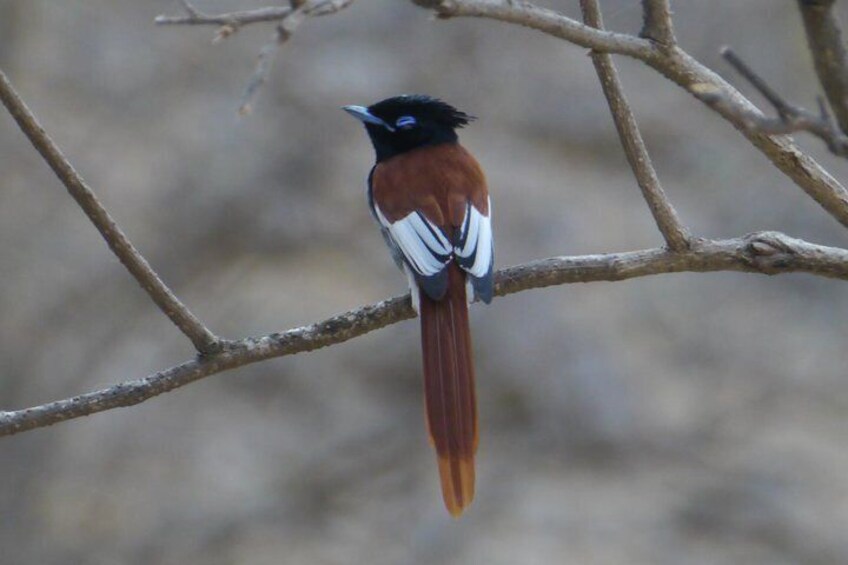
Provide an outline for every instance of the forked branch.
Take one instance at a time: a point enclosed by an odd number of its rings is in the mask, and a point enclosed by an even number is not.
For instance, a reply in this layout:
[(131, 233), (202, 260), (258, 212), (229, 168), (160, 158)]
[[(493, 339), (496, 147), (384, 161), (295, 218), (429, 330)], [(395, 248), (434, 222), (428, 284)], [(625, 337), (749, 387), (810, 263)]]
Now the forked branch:
[[(655, 220), (669, 248), (680, 252), (688, 247), (691, 236), (680, 220), (673, 206), (665, 194), (654, 168), (635, 119), (622, 89), (616, 69), (609, 54), (600, 52), (592, 51), (591, 56), (627, 158), (638, 184)], [(584, 21), (591, 27), (602, 30), (603, 23), (598, 0), (580, 0)], [(651, 3), (646, 1), (646, 6)]]
[[(641, 37), (597, 29), (549, 9), (538, 7), (529, 2), (506, 0), (410, 0), (415, 4), (431, 10), (441, 19), (462, 17), (485, 18), (528, 27), (595, 51), (628, 56), (644, 62), (714, 109), (743, 133), (767, 158), (839, 222), (848, 228), (848, 191), (813, 159), (804, 153), (787, 137), (774, 135), (748, 127), (750, 116), (760, 113), (756, 107), (722, 78), (675, 45), (669, 0), (642, 0), (644, 24)], [(802, 4), (829, 5), (833, 0), (799, 0)], [(347, 7), (353, 0), (335, 0)], [(240, 23), (249, 23), (249, 18), (243, 14)], [(204, 18), (195, 15), (195, 20)]]
[[(781, 171), (791, 179), (833, 217), (848, 228), (848, 191), (812, 158), (801, 151), (789, 137), (769, 135), (746, 128), (742, 115), (748, 112), (758, 112), (755, 106), (722, 78), (678, 47), (660, 48), (655, 42), (630, 35), (598, 30), (551, 10), (539, 7), (527, 2), (503, 2), (499, 0), (412, 0), (415, 4), (432, 9), (440, 18), (469, 17), (490, 19), (525, 26), (586, 48), (608, 53), (626, 55), (642, 61), (711, 107), (732, 124)], [(721, 105), (714, 105), (715, 96), (719, 96), (727, 102)]]
[(292, 6), (266, 7), (220, 14), (205, 14), (188, 2), (182, 2), (186, 13), (182, 15), (159, 15), (153, 21), (158, 25), (196, 25), (229, 26), (237, 27), (254, 23), (280, 21), (292, 13)]
[(260, 50), (255, 67), (242, 96), (239, 106), (239, 114), (244, 115), (251, 113), (254, 100), (269, 77), (273, 61), (280, 48), (290, 39), (300, 25), (309, 17), (318, 17), (333, 14), (349, 6), (354, 0), (289, 0), (289, 5), (281, 7), (268, 7), (211, 15), (203, 13), (187, 0), (182, 0), (185, 14), (177, 16), (159, 15), (153, 21), (159, 25), (215, 25), (220, 26), (212, 42), (217, 42), (230, 36), (244, 25), (266, 22), (279, 22), (270, 41)]
[[(556, 257), (501, 270), (496, 275), (495, 295), (504, 296), (526, 290), (570, 283), (623, 280), (666, 273), (732, 271), (768, 274), (804, 272), (826, 277), (848, 280), (848, 250), (816, 245), (775, 232), (761, 232), (730, 240), (695, 240), (689, 250), (675, 252), (662, 248), (630, 252), (570, 257)], [(362, 307), (311, 325), (265, 336), (231, 342), (219, 353), (199, 358), (137, 380), (124, 382), (102, 390), (21, 410), (0, 413), (0, 437), (11, 435), (116, 408), (134, 405), (203, 378), (238, 367), (273, 358), (301, 353), (344, 342), (370, 332), (415, 316), (408, 295)]]
[(702, 92), (704, 100), (716, 108), (720, 108), (727, 112), (738, 112), (738, 118), (744, 128), (751, 132), (767, 134), (785, 134), (802, 131), (808, 132), (822, 139), (827, 145), (830, 151), (836, 155), (844, 157), (848, 156), (848, 137), (841, 132), (838, 125), (829, 111), (824, 100), (819, 97), (819, 113), (817, 114), (787, 101), (779, 94), (729, 47), (724, 47), (721, 51), (722, 55), (774, 108), (777, 113), (777, 117), (768, 117), (757, 111), (747, 110), (734, 105), (720, 92), (715, 92), (706, 87)]
[[(642, 0), (643, 12), (643, 27), (639, 35), (644, 38), (650, 39), (665, 47), (674, 46), (676, 43), (669, 0)], [(595, 26), (587, 21), (588, 24), (600, 29), (603, 26)], [(584, 20), (586, 20), (584, 11)]]

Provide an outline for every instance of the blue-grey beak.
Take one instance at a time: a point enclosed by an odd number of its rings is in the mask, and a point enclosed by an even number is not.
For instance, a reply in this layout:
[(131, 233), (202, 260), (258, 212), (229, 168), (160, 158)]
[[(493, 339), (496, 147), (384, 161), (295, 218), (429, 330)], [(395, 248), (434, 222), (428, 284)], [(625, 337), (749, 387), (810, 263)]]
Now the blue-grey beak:
[(366, 107), (353, 105), (343, 106), (343, 109), (352, 116), (364, 123), (369, 123), (381, 126), (393, 132), (394, 128), (381, 119), (371, 114)]

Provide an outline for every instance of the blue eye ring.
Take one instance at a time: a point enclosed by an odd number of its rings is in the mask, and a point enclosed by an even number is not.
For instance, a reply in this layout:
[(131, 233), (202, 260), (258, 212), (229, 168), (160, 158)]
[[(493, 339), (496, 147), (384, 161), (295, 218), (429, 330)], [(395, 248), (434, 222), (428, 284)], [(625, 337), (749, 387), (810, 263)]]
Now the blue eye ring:
[(417, 120), (412, 116), (403, 116), (398, 118), (395, 124), (397, 128), (403, 129), (407, 129), (417, 125)]

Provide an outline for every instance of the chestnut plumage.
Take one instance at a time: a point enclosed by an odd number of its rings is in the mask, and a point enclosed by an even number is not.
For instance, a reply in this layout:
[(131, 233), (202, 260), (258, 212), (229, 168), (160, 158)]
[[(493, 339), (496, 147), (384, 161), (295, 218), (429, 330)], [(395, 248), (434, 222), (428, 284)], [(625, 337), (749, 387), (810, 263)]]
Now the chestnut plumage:
[(420, 315), (427, 427), (437, 455), (444, 502), (451, 515), (458, 517), (473, 499), (475, 479), (474, 459), (478, 442), (474, 368), (467, 304), (475, 298), (487, 303), (492, 299), (493, 243), (490, 217), (491, 207), (484, 173), (474, 157), (459, 144), (456, 129), (469, 123), (473, 118), (440, 100), (420, 95), (389, 98), (368, 107), (348, 106), (344, 109), (364, 123), (376, 153), (376, 162), (368, 177), (368, 203), (396, 262), (408, 278), (414, 306)]

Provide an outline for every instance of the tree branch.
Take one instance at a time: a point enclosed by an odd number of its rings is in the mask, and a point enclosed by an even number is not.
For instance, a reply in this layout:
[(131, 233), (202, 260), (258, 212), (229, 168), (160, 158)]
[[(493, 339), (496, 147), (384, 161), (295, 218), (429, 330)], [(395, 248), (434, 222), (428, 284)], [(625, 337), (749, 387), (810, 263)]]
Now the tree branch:
[[(610, 108), (611, 113), (626, 155), (644, 197), (650, 209), (655, 221), (669, 248), (675, 251), (680, 251), (688, 248), (691, 235), (679, 219), (673, 206), (666, 196), (655, 171), (636, 122), (621, 86), (616, 69), (609, 54), (592, 51), (591, 57)], [(586, 23), (599, 30), (604, 28), (598, 0), (581, 0), (580, 4)]]
[[(801, 272), (848, 281), (848, 250), (812, 244), (777, 232), (761, 232), (730, 240), (694, 240), (690, 248), (679, 253), (661, 248), (609, 254), (551, 258), (501, 270), (496, 275), (495, 295), (503, 296), (531, 289), (578, 282), (617, 281), (666, 273), (732, 271), (759, 273), (770, 275), (793, 272)], [(231, 342), (220, 352), (199, 358), (137, 380), (124, 382), (108, 388), (21, 410), (0, 413), (0, 436), (7, 436), (120, 407), (131, 406), (214, 374), (268, 359), (311, 351), (348, 340), (415, 316), (407, 295), (359, 308), (314, 324), (264, 336)]]
[(650, 39), (665, 47), (676, 45), (676, 39), (674, 33), (669, 0), (642, 0), (643, 12), (643, 27), (639, 35), (644, 38)]
[(721, 51), (723, 57), (759, 92), (769, 101), (778, 113), (778, 117), (767, 117), (760, 112), (747, 110), (729, 102), (721, 92), (712, 92), (710, 88), (702, 88), (702, 98), (714, 108), (727, 112), (736, 113), (744, 128), (751, 132), (771, 135), (776, 134), (785, 134), (801, 131), (809, 132), (824, 141), (831, 152), (838, 156), (848, 157), (848, 137), (842, 133), (828, 110), (824, 101), (819, 97), (819, 114), (815, 114), (804, 108), (791, 104), (768, 85), (764, 79), (757, 74), (728, 47), (723, 47)]
[(810, 50), (813, 56), (814, 64), (819, 80), (834, 111), (842, 132), (848, 133), (848, 58), (842, 38), (841, 27), (834, 11), (835, 0), (798, 0), (799, 6), (804, 24)]
[(268, 79), (274, 57), (291, 36), (295, 30), (305, 18), (303, 9), (297, 9), (281, 23), (276, 27), (272, 40), (263, 47), (258, 55), (254, 71), (242, 96), (239, 106), (239, 114), (243, 116), (251, 113), (253, 103), (260, 89)]
[(214, 25), (238, 27), (250, 24), (285, 20), (298, 9), (303, 9), (307, 15), (315, 17), (333, 14), (349, 6), (354, 0), (289, 0), (289, 6), (277, 7), (268, 7), (210, 15), (200, 11), (190, 3), (184, 0), (182, 3), (186, 13), (178, 16), (159, 15), (154, 18), (154, 23), (158, 25)]
[[(434, 10), (439, 18), (466, 17), (487, 18), (528, 27), (586, 48), (609, 53), (626, 55), (642, 61), (710, 106), (731, 123), (781, 171), (785, 174), (839, 222), (848, 228), (848, 191), (813, 159), (801, 151), (788, 137), (768, 135), (747, 129), (741, 116), (745, 112), (759, 113), (755, 106), (722, 78), (678, 47), (659, 49), (650, 41), (628, 35), (597, 30), (553, 11), (535, 6), (527, 2), (508, 3), (497, 0), (412, 0), (415, 4)], [(726, 104), (717, 106), (713, 104), (716, 95), (726, 100)]]
[(289, 6), (281, 7), (269, 7), (212, 15), (202, 13), (187, 0), (182, 1), (186, 14), (179, 16), (158, 15), (153, 21), (159, 25), (216, 25), (220, 26), (213, 40), (215, 42), (228, 37), (237, 31), (241, 26), (249, 24), (274, 21), (280, 22), (275, 29), (273, 38), (261, 49), (253, 72), (239, 104), (239, 114), (246, 115), (251, 113), (253, 103), (261, 88), (268, 79), (274, 58), (280, 49), (290, 38), (307, 17), (317, 17), (333, 14), (349, 6), (354, 0), (289, 0)]
[(238, 11), (227, 13), (210, 15), (201, 12), (189, 4), (184, 4), (186, 14), (177, 16), (157, 15), (153, 22), (158, 25), (207, 25), (230, 26), (238, 27), (244, 25), (263, 22), (279, 21), (285, 19), (292, 11), (292, 6), (272, 7), (264, 7), (250, 10)]
[(40, 125), (32, 113), (14, 89), (5, 74), (0, 69), (0, 99), (21, 129), (61, 181), (72, 196), (99, 231), (112, 251), (156, 304), (168, 317), (192, 342), (200, 353), (212, 353), (221, 346), (221, 340), (202, 324), (199, 319), (187, 309), (164, 283), (117, 225), (91, 190)]
[(587, 48), (609, 53), (627, 55), (643, 61), (660, 56), (659, 50), (648, 40), (625, 34), (595, 29), (551, 10), (536, 6), (528, 2), (503, 2), (499, 0), (412, 0), (416, 5), (433, 10), (439, 18), (446, 19), (457, 17), (466, 17), (492, 19), (528, 27), (568, 41)]

